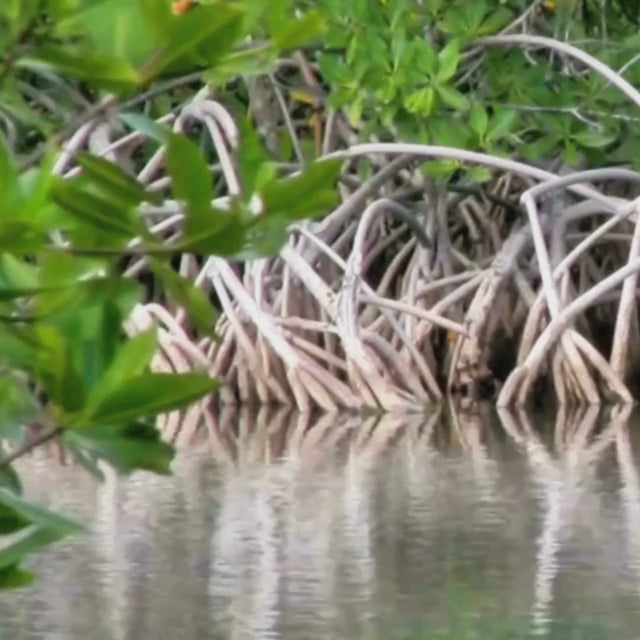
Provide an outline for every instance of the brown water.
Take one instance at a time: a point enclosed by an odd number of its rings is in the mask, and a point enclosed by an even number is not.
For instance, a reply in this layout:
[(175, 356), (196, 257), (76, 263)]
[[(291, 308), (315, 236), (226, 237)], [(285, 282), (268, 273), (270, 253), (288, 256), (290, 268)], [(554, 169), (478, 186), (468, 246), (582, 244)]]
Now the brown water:
[(603, 421), (590, 413), (552, 421), (509, 418), (457, 416), (446, 425), (435, 416), (431, 420), (387, 418), (378, 423), (331, 417), (310, 425), (302, 418), (290, 421), (285, 417), (231, 418), (210, 433), (181, 434), (185, 450), (176, 462), (173, 478), (141, 473), (122, 479), (110, 474), (102, 485), (78, 468), (54, 465), (46, 451), (24, 463), (25, 483), (31, 496), (85, 521), (91, 530), (36, 557), (30, 564), (41, 576), (34, 588), (0, 596), (0, 638), (50, 640), (297, 639), (452, 639), (548, 638), (623, 639), (640, 637), (640, 500), (638, 420), (627, 426), (621, 415)]

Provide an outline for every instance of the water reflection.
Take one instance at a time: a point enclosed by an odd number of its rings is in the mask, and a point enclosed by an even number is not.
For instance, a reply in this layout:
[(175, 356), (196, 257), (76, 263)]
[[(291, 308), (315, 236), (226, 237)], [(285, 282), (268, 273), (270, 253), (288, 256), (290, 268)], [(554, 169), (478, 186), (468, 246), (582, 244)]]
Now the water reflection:
[(42, 450), (23, 463), (26, 489), (36, 499), (90, 523), (90, 532), (38, 556), (32, 566), (41, 576), (34, 589), (0, 596), (0, 638), (94, 639), (417, 638), (633, 638), (640, 616), (640, 500), (638, 421), (620, 408), (601, 414), (594, 408), (537, 419), (525, 414), (493, 413), (487, 406), (468, 410), (449, 407), (426, 418), (325, 416), (315, 419), (267, 409), (255, 415), (228, 409), (199, 429), (176, 430), (171, 434), (181, 450), (172, 478), (141, 474), (122, 479), (109, 472), (101, 485), (71, 464), (53, 464), (51, 450)]

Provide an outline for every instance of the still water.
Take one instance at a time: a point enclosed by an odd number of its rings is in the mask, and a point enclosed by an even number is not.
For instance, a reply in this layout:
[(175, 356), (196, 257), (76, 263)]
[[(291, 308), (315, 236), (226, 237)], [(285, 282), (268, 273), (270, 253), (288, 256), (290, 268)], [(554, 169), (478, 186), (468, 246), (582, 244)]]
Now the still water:
[(29, 590), (0, 595), (0, 638), (14, 640), (335, 639), (623, 639), (640, 637), (640, 420), (615, 412), (604, 418), (591, 411), (542, 419), (523, 416), (495, 416), (487, 410), (477, 414), (361, 420), (331, 417), (315, 421), (283, 415), (227, 415), (200, 432), (177, 435), (181, 450), (172, 478), (139, 473), (124, 479), (109, 473), (102, 484), (74, 465), (52, 463), (55, 450), (42, 451), (22, 464), (26, 490), (33, 498), (88, 523), (88, 532), (38, 555), (30, 564), (40, 578)]

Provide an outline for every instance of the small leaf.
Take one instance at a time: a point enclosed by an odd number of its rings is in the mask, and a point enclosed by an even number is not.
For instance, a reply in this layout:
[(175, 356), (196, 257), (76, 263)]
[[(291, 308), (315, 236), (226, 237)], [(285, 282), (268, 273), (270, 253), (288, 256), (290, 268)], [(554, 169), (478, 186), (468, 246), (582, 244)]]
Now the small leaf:
[(594, 148), (594, 149), (606, 147), (612, 143), (617, 139), (616, 135), (609, 134), (596, 131), (591, 131), (585, 130), (572, 136), (573, 141), (577, 143), (580, 146), (588, 148)]
[(446, 83), (455, 75), (460, 61), (460, 56), (459, 43), (457, 39), (453, 39), (438, 53), (438, 71), (436, 77), (436, 81), (440, 83)]
[(456, 89), (447, 85), (438, 85), (436, 88), (438, 94), (444, 103), (456, 110), (465, 110), (469, 108), (469, 101), (467, 97)]
[(151, 139), (164, 144), (171, 135), (171, 130), (159, 124), (152, 119), (140, 113), (132, 112), (124, 112), (119, 114), (120, 120), (133, 130), (143, 134)]
[(487, 131), (488, 125), (488, 117), (486, 111), (483, 106), (478, 103), (472, 103), (470, 114), (470, 124), (473, 131), (477, 134), (478, 138), (482, 141)]
[(85, 424), (89, 420), (94, 423), (103, 424), (119, 424), (137, 419), (141, 416), (152, 416), (182, 408), (215, 391), (220, 384), (205, 374), (191, 373), (178, 375), (154, 373), (144, 373), (127, 380), (122, 386), (112, 392), (91, 412), (80, 417)]
[(518, 118), (518, 114), (515, 110), (503, 109), (496, 109), (494, 114), (491, 118), (488, 132), (485, 139), (490, 142), (497, 141), (514, 132)]
[(485, 167), (477, 166), (473, 166), (468, 168), (467, 173), (472, 180), (476, 183), (483, 183), (489, 181), (492, 177), (491, 171)]
[(426, 117), (432, 114), (435, 104), (435, 90), (431, 87), (426, 87), (413, 93), (406, 98), (404, 102), (405, 107), (409, 113), (412, 113)]

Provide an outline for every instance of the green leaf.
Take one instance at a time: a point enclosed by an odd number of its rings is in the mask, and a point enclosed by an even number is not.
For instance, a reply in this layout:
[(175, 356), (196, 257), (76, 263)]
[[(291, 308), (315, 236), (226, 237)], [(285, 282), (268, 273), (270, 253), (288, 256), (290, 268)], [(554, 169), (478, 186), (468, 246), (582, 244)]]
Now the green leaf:
[(161, 194), (149, 192), (138, 180), (128, 174), (119, 166), (102, 158), (94, 156), (88, 153), (79, 153), (77, 160), (85, 175), (89, 177), (93, 182), (103, 188), (106, 192), (123, 201), (135, 204), (145, 201), (160, 205), (163, 200)]
[(592, 148), (594, 149), (606, 147), (612, 143), (617, 139), (616, 135), (595, 131), (585, 130), (572, 136), (572, 140), (580, 146), (587, 148)]
[(292, 20), (288, 20), (280, 30), (275, 34), (275, 45), (279, 50), (294, 49), (298, 48), (316, 39), (323, 34), (326, 29), (326, 24), (321, 14), (316, 10), (310, 10), (300, 18)]
[(81, 80), (98, 83), (103, 87), (120, 88), (127, 88), (138, 85), (141, 79), (133, 66), (124, 59), (85, 49), (74, 51), (67, 45), (62, 47), (44, 46), (37, 49), (32, 56), (19, 59), (16, 66), (38, 69), (38, 68), (51, 68), (67, 76)]
[(171, 134), (167, 147), (167, 167), (172, 179), (173, 191), (176, 198), (185, 201), (187, 206), (187, 220), (185, 224), (185, 234), (202, 231), (209, 225), (217, 223), (210, 204), (213, 198), (212, 176), (199, 148), (190, 140), (182, 136)]
[(127, 379), (140, 374), (148, 367), (157, 348), (157, 332), (154, 328), (131, 338), (119, 348), (112, 362), (96, 384), (95, 388), (91, 392), (87, 401), (87, 410), (92, 411), (112, 392), (124, 384)]
[(279, 252), (286, 242), (289, 236), (289, 230), (290, 222), (284, 218), (276, 216), (260, 217), (254, 223), (247, 238), (247, 247), (235, 258), (239, 260), (251, 260), (262, 257), (273, 256)]
[(470, 124), (472, 129), (481, 141), (483, 140), (488, 128), (488, 117), (486, 111), (482, 105), (478, 103), (472, 103), (470, 114)]
[(154, 426), (139, 422), (122, 425), (101, 427), (92, 427), (80, 430), (69, 431), (65, 433), (64, 442), (77, 452), (82, 451), (85, 465), (92, 464), (94, 458), (106, 460), (123, 473), (128, 473), (140, 469), (162, 474), (169, 474), (174, 452), (173, 447), (167, 443), (160, 440), (160, 434)]
[(276, 48), (270, 42), (264, 45), (232, 52), (218, 59), (213, 67), (204, 72), (204, 80), (214, 87), (221, 87), (234, 78), (244, 76), (264, 75), (272, 71), (277, 61)]
[(6, 208), (15, 195), (18, 183), (18, 174), (15, 167), (14, 160), (10, 152), (4, 135), (0, 133), (0, 205)]
[(165, 126), (159, 124), (152, 119), (140, 113), (132, 112), (124, 112), (119, 114), (119, 119), (125, 124), (133, 130), (161, 143), (164, 145), (172, 134), (171, 130)]
[(48, 394), (50, 399), (61, 408), (68, 412), (78, 411), (84, 404), (85, 391), (83, 382), (74, 362), (72, 345), (59, 328), (38, 322), (33, 329), (39, 344), (36, 353), (35, 361), (31, 366), (41, 386)]
[(266, 215), (278, 215), (290, 220), (296, 220), (309, 217), (323, 212), (337, 203), (338, 196), (335, 184), (339, 176), (342, 164), (342, 160), (321, 160), (308, 165), (301, 174), (280, 180), (275, 180), (266, 185), (262, 191), (262, 198)]
[(515, 110), (503, 109), (496, 109), (494, 114), (491, 118), (488, 132), (485, 139), (489, 142), (497, 141), (514, 132), (518, 118), (518, 114)]
[(12, 511), (25, 521), (42, 528), (44, 528), (61, 537), (72, 534), (82, 530), (82, 527), (77, 523), (59, 514), (34, 504), (28, 502), (13, 492), (3, 487), (0, 487), (0, 508), (8, 509)]
[(472, 166), (467, 169), (467, 173), (472, 180), (477, 183), (483, 183), (489, 181), (492, 177), (491, 171), (485, 167), (477, 166)]
[(456, 89), (447, 85), (438, 85), (436, 88), (438, 94), (444, 103), (456, 110), (465, 110), (469, 108), (469, 101), (467, 97)]
[(411, 94), (405, 99), (404, 104), (408, 112), (427, 117), (432, 114), (435, 104), (435, 90), (431, 87), (426, 87)]
[(0, 487), (4, 487), (16, 494), (21, 495), (22, 493), (22, 486), (19, 475), (11, 465), (7, 464), (0, 466)]
[(62, 539), (66, 534), (58, 530), (53, 529), (46, 527), (35, 526), (27, 528), (22, 535), (8, 544), (0, 547), (0, 568), (11, 566), (21, 562), (26, 555), (31, 554)]
[(178, 375), (154, 373), (144, 373), (129, 379), (120, 387), (112, 392), (96, 407), (89, 413), (82, 415), (85, 425), (88, 420), (100, 424), (120, 424), (137, 419), (141, 416), (153, 416), (185, 407), (216, 390), (219, 386), (217, 382), (205, 374), (191, 373)]
[(13, 533), (29, 526), (32, 524), (29, 519), (3, 503), (0, 497), (0, 535), (5, 535)]
[(152, 271), (160, 278), (170, 297), (180, 305), (184, 307), (197, 329), (207, 335), (211, 335), (214, 329), (217, 315), (213, 305), (203, 290), (198, 288), (189, 280), (183, 277), (168, 265), (158, 261), (151, 261)]
[(115, 204), (105, 197), (94, 194), (79, 186), (73, 181), (58, 179), (52, 183), (51, 194), (53, 201), (80, 222), (104, 233), (123, 238), (131, 239), (137, 236), (142, 230), (140, 221), (135, 219), (130, 213), (130, 209), (122, 205)]
[(30, 585), (34, 582), (36, 575), (30, 572), (22, 570), (17, 564), (0, 567), (0, 590), (16, 589), (25, 587)]
[(447, 44), (438, 54), (438, 71), (436, 77), (436, 81), (440, 83), (446, 83), (455, 75), (460, 61), (460, 54), (459, 43), (457, 39), (452, 39)]
[(159, 54), (154, 54), (142, 70), (146, 82), (166, 71), (179, 72), (212, 66), (219, 57), (228, 53), (240, 36), (243, 16), (241, 12), (232, 6), (216, 2), (215, 6), (199, 6), (197, 11), (192, 11), (169, 23), (169, 28), (164, 37), (163, 47)]

